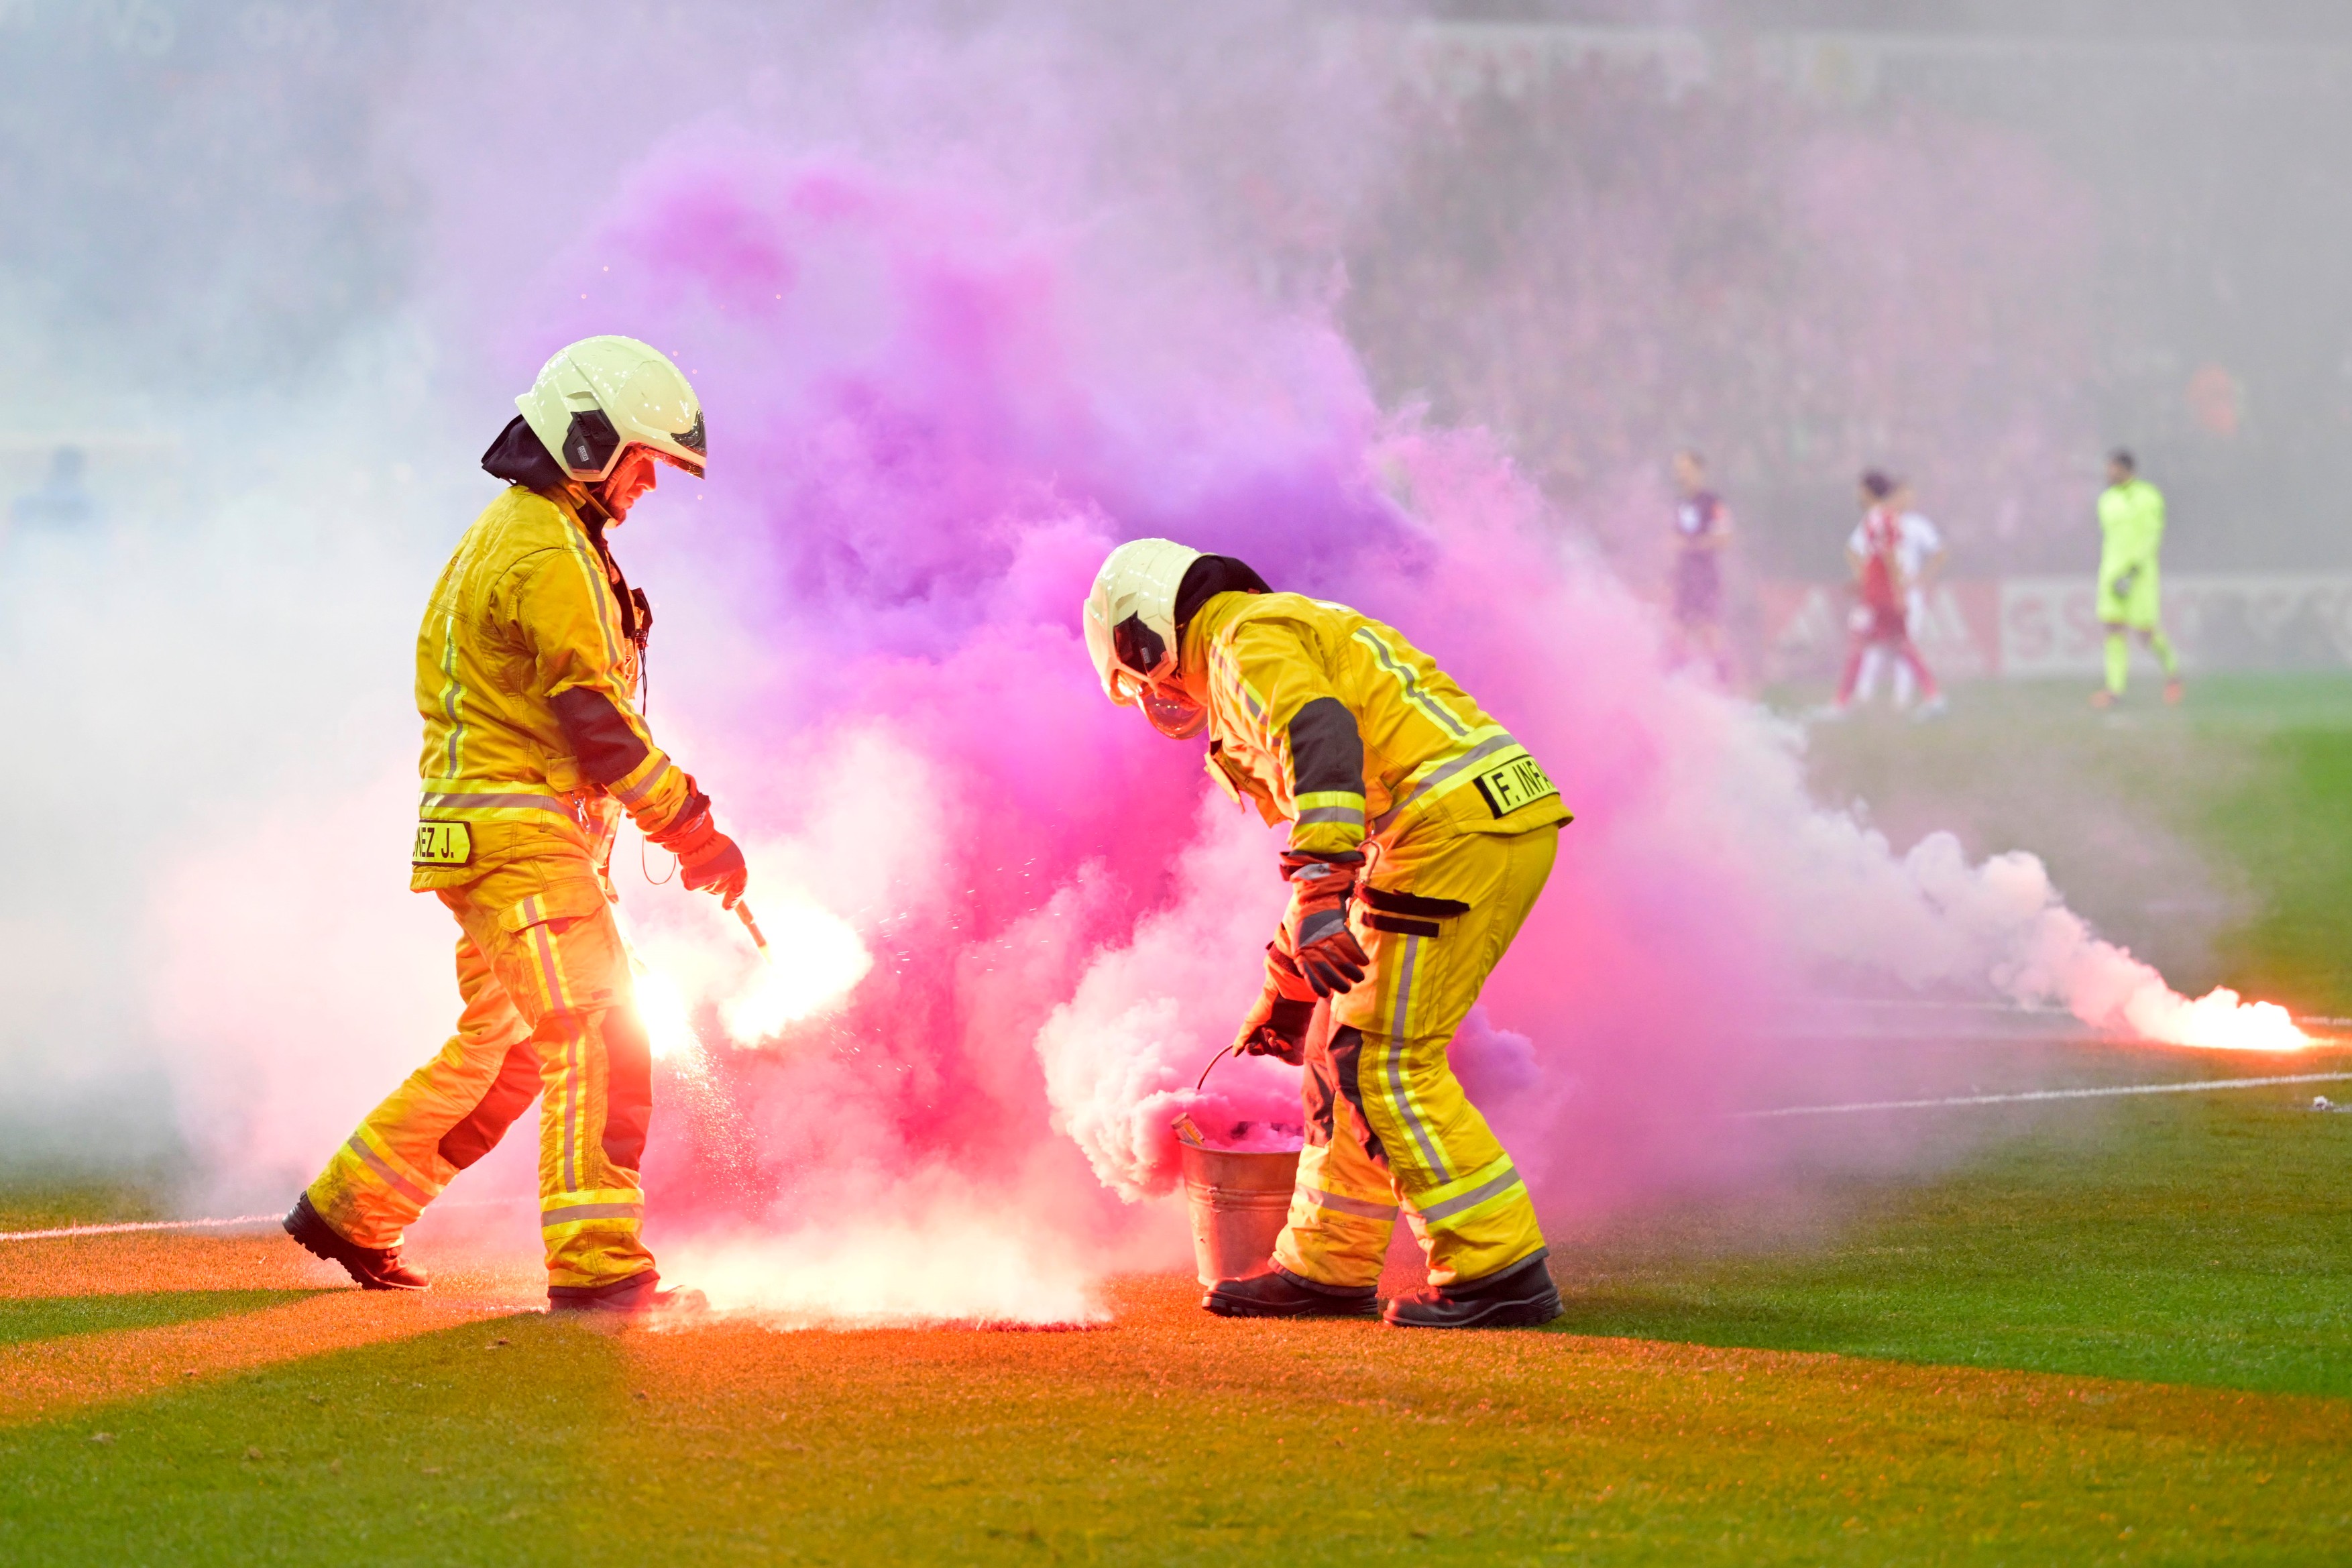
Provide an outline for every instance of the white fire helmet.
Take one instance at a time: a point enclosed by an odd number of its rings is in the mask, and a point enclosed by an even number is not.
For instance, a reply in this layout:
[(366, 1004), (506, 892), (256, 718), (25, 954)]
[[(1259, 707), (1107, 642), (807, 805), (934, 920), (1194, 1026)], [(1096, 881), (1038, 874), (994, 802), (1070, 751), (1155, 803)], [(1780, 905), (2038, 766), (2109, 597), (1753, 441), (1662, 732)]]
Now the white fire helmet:
[(1156, 729), (1179, 740), (1198, 735), (1206, 724), (1206, 713), (1186, 698), (1173, 680), (1177, 666), (1176, 598), (1187, 571), (1203, 553), (1165, 539), (1143, 539), (1119, 545), (1106, 560), (1084, 605), (1083, 622), (1086, 643), (1105, 693), (1115, 704), (1139, 706)]
[(625, 336), (605, 335), (583, 339), (558, 352), (543, 366), (530, 390), (516, 399), (516, 405), (535, 435), (572, 479), (591, 484), (608, 477), (627, 447), (639, 445), (698, 479), (705, 471), (706, 441), (702, 412), (691, 384), (668, 358), (646, 343)]

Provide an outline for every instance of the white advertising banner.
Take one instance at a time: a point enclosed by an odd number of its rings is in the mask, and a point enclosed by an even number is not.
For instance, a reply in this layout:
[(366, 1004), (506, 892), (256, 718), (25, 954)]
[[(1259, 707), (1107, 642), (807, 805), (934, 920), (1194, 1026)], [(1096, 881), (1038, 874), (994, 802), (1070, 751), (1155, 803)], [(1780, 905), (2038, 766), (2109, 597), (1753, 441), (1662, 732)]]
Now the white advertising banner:
[[(2163, 586), (2162, 626), (2192, 669), (2315, 669), (2352, 668), (2352, 574), (2167, 574)], [(2024, 678), (2095, 676), (2102, 668), (2105, 630), (2097, 619), (2095, 578), (2084, 575), (1962, 580), (1938, 584), (1928, 591), (1910, 629), (1925, 659), (1942, 676), (1959, 679), (1985, 676)], [(1769, 580), (1760, 585), (1766, 679), (1833, 679), (1847, 649), (1853, 594), (1850, 585)]]
[[(2352, 574), (2173, 574), (2163, 580), (2162, 625), (2189, 668), (2272, 668), (2352, 667)], [(2105, 629), (2097, 619), (2094, 577), (2003, 578), (1998, 585), (1998, 668), (2002, 675), (2021, 678), (2095, 673), (2101, 668)]]

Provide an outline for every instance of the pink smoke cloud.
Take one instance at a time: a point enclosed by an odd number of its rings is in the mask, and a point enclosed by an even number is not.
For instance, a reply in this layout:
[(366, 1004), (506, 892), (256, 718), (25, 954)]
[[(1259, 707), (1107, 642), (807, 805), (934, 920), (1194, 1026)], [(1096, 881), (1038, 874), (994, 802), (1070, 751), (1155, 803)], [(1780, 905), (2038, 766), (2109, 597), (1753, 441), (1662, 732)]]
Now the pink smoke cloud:
[[(1270, 835), (1207, 790), (1197, 755), (1104, 700), (1077, 636), (1076, 608), (1101, 555), (1119, 539), (1159, 533), (1245, 558), (1276, 584), (1349, 603), (1402, 627), (1534, 749), (1576, 809), (1552, 885), (1457, 1045), (1464, 1074), (1517, 1151), (1548, 1212), (1589, 1214), (1769, 1173), (1804, 1130), (1747, 1128), (1724, 1111), (1916, 1085), (1916, 1063), (1814, 1048), (1778, 1026), (1824, 974), (2070, 1002), (2120, 956), (2057, 904), (2029, 856), (1974, 867), (1926, 847), (1904, 859), (1858, 822), (1806, 799), (1795, 736), (1757, 710), (1663, 673), (1654, 619), (1483, 435), (1384, 414), (1331, 322), (1279, 310), (1214, 269), (1171, 268), (1129, 236), (1038, 221), (982, 184), (929, 188), (712, 130), (678, 138), (630, 174), (604, 215), (488, 311), (516, 374), (574, 335), (625, 331), (674, 353), (703, 393), (714, 467), (698, 490), (673, 477), (614, 541), (656, 605), (653, 724), (751, 849), (754, 902), (806, 903), (849, 924), (872, 962), (845, 996), (750, 1053), (718, 1048), (719, 1006), (751, 973), (742, 934), (708, 901), (637, 886), (626, 841), (616, 864), (646, 952), (701, 997), (709, 1079), (674, 1091), (647, 1160), (657, 1224), (723, 1235), (877, 1225), (916, 1237), (975, 1207), (1109, 1266), (1181, 1257), (1182, 1226), (1167, 1204), (1179, 1110), (1262, 1125), (1295, 1114), (1294, 1073), (1265, 1061), (1228, 1062), (1197, 1096), (1193, 1079), (1257, 984), (1257, 953), (1280, 904)], [(299, 1121), (324, 1152), (347, 1127), (307, 1108)]]
[[(653, 523), (621, 545), (663, 612), (695, 623), (656, 654), (695, 726), (686, 761), (754, 831), (798, 835), (839, 795), (892, 802), (833, 856), (910, 855), (914, 865), (861, 916), (884, 958), (843, 1010), (741, 1070), (738, 1089), (804, 1202), (943, 1164), (981, 1184), (1050, 1181), (1050, 1204), (1124, 1223), (1093, 1200), (1094, 1177), (1129, 1196), (1168, 1190), (1171, 1120), (1255, 984), (1255, 953), (1280, 899), (1262, 830), (1195, 826), (1204, 787), (1195, 757), (1103, 700), (1076, 634), (1075, 609), (1103, 552), (1118, 539), (1157, 532), (1245, 557), (1278, 584), (1343, 600), (1406, 627), (1551, 764), (1577, 810), (1554, 889), (1490, 994), (1491, 1026), (1527, 1042), (1499, 1091), (1576, 1108), (1553, 1165), (1580, 1192), (1633, 1191), (1735, 1158), (1708, 1118), (1631, 1116), (1661, 1099), (1708, 1111), (1764, 1091), (1778, 1069), (1725, 1020), (1753, 1020), (1799, 963), (1777, 931), (1788, 893), (1740, 838), (1810, 819), (1788, 746), (1744, 710), (1661, 675), (1649, 616), (1588, 552), (1560, 539), (1537, 497), (1483, 437), (1387, 420), (1329, 324), (1279, 316), (1216, 278), (1170, 280), (1080, 229), (1024, 226), (977, 200), (793, 160), (730, 135), (677, 145), (633, 176), (608, 219), (570, 248), (516, 358), (587, 330), (628, 330), (680, 353), (709, 406), (715, 468), (687, 524)], [(1242, 1121), (1288, 1095), (1280, 1068), (1242, 1062), (1213, 1083)], [(843, 775), (838, 736), (886, 732), (898, 760)], [(709, 660), (748, 641), (774, 648), (751, 679)], [(1754, 773), (1777, 795), (1743, 817), (1737, 780)], [(1090, 1178), (1046, 1151), (1079, 1142)]]

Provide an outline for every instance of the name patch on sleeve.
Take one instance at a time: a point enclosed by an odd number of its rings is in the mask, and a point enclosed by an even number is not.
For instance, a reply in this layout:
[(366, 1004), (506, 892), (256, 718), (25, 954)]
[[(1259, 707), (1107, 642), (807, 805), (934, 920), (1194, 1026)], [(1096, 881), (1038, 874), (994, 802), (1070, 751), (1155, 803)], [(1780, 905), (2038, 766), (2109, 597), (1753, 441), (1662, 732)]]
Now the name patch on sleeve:
[(1522, 754), (1475, 776), (1475, 784), (1495, 816), (1499, 817), (1543, 797), (1559, 794), (1558, 787), (1533, 758)]
[(415, 866), (465, 866), (470, 861), (470, 835), (467, 826), (462, 822), (424, 821), (419, 823), (412, 854), (412, 864)]

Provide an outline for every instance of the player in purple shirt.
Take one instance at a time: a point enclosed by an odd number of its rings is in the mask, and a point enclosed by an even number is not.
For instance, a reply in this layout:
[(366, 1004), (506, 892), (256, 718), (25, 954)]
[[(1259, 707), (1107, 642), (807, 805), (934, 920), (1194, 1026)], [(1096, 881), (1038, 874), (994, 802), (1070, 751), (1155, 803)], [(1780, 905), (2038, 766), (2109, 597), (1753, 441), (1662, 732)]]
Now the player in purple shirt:
[(1677, 668), (1704, 658), (1720, 685), (1732, 686), (1735, 673), (1723, 622), (1722, 555), (1732, 534), (1732, 516), (1723, 500), (1706, 487), (1706, 461), (1698, 452), (1687, 448), (1675, 453), (1672, 468), (1679, 494), (1675, 515), (1675, 561), (1673, 579), (1673, 663)]

